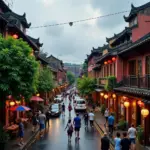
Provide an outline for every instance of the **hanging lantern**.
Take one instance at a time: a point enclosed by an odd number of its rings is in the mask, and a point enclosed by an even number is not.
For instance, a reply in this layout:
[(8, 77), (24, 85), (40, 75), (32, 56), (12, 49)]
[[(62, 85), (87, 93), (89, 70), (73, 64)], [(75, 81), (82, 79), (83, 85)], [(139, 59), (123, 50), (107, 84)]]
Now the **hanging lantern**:
[(21, 102), (19, 101), (15, 101), (18, 106)]
[(111, 62), (112, 64), (111, 60), (108, 60), (109, 65)]
[(126, 100), (128, 98), (125, 96), (123, 96), (123, 100)]
[(100, 93), (101, 96), (104, 96), (104, 93)]
[(144, 118), (148, 116), (149, 114), (149, 110), (145, 108), (144, 107), (141, 111), (141, 114)]
[(14, 106), (15, 104), (15, 102), (14, 101), (10, 101), (9, 104), (10, 106)]
[(130, 105), (131, 104), (127, 101), (126, 102), (125, 100), (124, 105), (127, 109)]
[(136, 102), (134, 102), (132, 104), (134, 108), (136, 106)]
[(38, 93), (35, 95), (39, 97), (41, 95)]
[(34, 51), (33, 49), (30, 55), (33, 56), (34, 56)]
[(103, 63), (106, 65), (109, 63), (106, 61)]
[(108, 97), (107, 93), (106, 95), (105, 93), (104, 98), (107, 99)]
[(69, 25), (72, 26), (73, 24), (73, 22), (69, 22)]
[(113, 62), (117, 60), (116, 59), (114, 56), (112, 59)]
[(112, 97), (115, 98), (116, 98), (116, 94), (113, 94)]
[(16, 34), (14, 34), (13, 37), (14, 39), (18, 39), (18, 35)]
[(12, 97), (12, 95), (7, 96), (8, 99), (11, 99)]
[(140, 107), (144, 107), (144, 104), (140, 99), (137, 103), (139, 106)]

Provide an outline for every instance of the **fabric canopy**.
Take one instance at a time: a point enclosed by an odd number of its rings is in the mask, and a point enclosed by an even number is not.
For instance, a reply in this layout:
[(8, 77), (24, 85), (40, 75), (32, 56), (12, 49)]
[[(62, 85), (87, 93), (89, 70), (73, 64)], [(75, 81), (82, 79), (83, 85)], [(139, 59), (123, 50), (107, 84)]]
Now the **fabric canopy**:
[(30, 100), (33, 101), (37, 101), (39, 102), (42, 101), (40, 102), (45, 101), (43, 99), (37, 96), (32, 96)]
[(10, 108), (11, 111), (27, 111), (32, 110), (28, 107), (24, 106), (20, 105), (21, 106), (15, 106)]

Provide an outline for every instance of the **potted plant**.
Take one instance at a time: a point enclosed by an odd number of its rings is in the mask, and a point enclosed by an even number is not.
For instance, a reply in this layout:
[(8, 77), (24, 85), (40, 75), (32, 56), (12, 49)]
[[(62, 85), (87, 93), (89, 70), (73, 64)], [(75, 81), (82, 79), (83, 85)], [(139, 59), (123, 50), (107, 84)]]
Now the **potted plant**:
[(144, 136), (144, 130), (142, 126), (140, 124), (137, 128), (137, 138), (140, 144), (144, 143), (143, 142)]
[(9, 139), (9, 134), (7, 134), (4, 130), (2, 126), (0, 126), (0, 148), (1, 150), (5, 150), (5, 146)]
[(103, 104), (101, 107), (101, 111), (102, 115), (104, 115), (106, 108), (107, 107)]
[(121, 130), (125, 130), (127, 125), (127, 123), (124, 119), (120, 119), (118, 123), (117, 128)]

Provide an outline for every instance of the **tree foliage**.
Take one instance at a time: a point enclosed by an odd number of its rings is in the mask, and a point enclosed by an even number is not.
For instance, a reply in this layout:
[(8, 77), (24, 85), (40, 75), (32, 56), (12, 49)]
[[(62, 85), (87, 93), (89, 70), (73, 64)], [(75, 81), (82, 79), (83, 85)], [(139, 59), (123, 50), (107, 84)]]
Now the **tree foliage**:
[(53, 78), (53, 76), (49, 68), (45, 67), (43, 68), (41, 68), (39, 76), (38, 93), (39, 92), (48, 92), (53, 89), (54, 85)]
[(116, 77), (114, 76), (110, 76), (106, 78), (107, 80), (107, 82), (104, 87), (106, 91), (112, 91), (116, 86), (117, 82), (116, 81)]
[(38, 80), (39, 64), (35, 59), (35, 57), (31, 55), (32, 51), (28, 44), (21, 39), (14, 39), (11, 37), (7, 37), (5, 40), (1, 35), (0, 38), (0, 95), (2, 94), (3, 96), (12, 95), (15, 99), (20, 99), (20, 95), (24, 96), (26, 98), (24, 99), (29, 99), (32, 95), (32, 94), (36, 92), (38, 84)]
[(95, 87), (95, 80), (92, 78), (88, 78), (90, 77), (83, 76), (82, 78), (78, 78), (77, 83), (77, 87), (81, 94), (85, 96), (85, 95), (89, 95), (94, 91)]
[(70, 85), (72, 85), (75, 81), (75, 76), (72, 72), (68, 71), (67, 74), (67, 78)]

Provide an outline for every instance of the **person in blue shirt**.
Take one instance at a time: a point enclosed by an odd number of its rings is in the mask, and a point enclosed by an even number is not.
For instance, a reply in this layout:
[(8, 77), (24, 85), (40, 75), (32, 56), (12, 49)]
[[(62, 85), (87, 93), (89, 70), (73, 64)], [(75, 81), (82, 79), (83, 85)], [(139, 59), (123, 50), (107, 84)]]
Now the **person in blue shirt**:
[(112, 113), (111, 114), (108, 118), (108, 126), (110, 135), (113, 135), (113, 132), (115, 119)]
[(73, 122), (75, 129), (75, 134), (76, 138), (80, 139), (79, 135), (81, 124), (81, 120), (79, 116), (79, 115), (78, 113), (74, 119), (74, 122)]
[(117, 132), (116, 137), (114, 140), (115, 144), (115, 150), (121, 150), (121, 141), (120, 134), (121, 133)]

